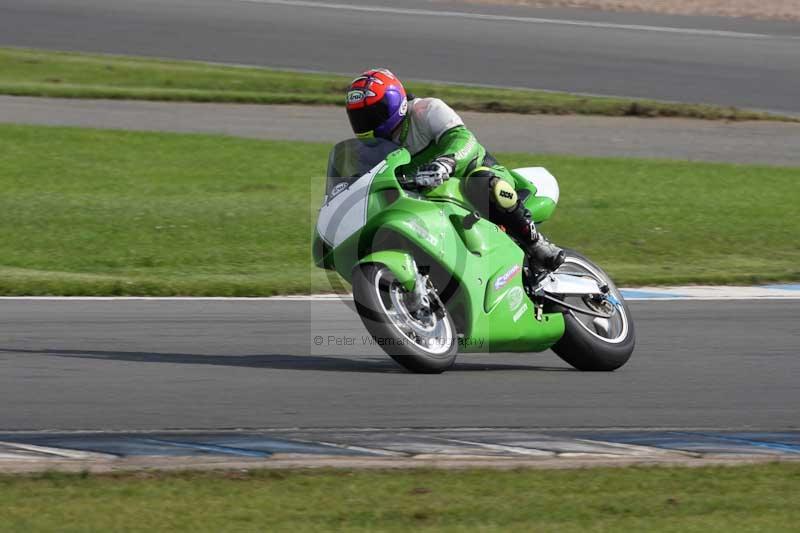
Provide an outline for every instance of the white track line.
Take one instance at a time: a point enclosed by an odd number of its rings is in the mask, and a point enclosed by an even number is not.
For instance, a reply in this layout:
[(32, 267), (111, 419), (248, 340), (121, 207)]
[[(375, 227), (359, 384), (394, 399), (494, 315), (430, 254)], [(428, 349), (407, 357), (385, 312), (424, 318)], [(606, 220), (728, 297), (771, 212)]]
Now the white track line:
[(92, 302), (97, 301), (105, 302), (122, 301), (151, 301), (158, 302), (162, 301), (211, 302), (244, 302), (293, 301), (301, 302), (314, 301), (336, 301), (342, 299), (352, 299), (352, 295), (310, 295), (259, 297), (192, 297), (188, 296), (168, 297), (136, 296), (0, 296), (0, 301), (88, 301)]
[[(800, 290), (790, 290), (762, 287), (691, 286), (690, 286), (683, 287), (639, 288), (621, 289), (627, 301), (731, 301), (754, 300), (800, 300)], [(296, 295), (261, 297), (161, 297), (137, 296), (1, 296), (0, 301), (4, 301), (103, 302), (131, 301), (142, 302), (319, 302), (352, 301), (352, 294), (318, 294), (314, 295)]]
[[(573, 438), (568, 441), (586, 444), (589, 446), (602, 446), (620, 450), (621, 455), (637, 456), (673, 455), (677, 453), (684, 455), (690, 455), (682, 450), (677, 450), (648, 446), (614, 442), (599, 440)], [(609, 453), (607, 450), (605, 453)]]
[(718, 30), (638, 25), (575, 20), (499, 15), (453, 11), (397, 8), (382, 6), (364, 6), (303, 0), (235, 0), (240, 2), (334, 10), (380, 13), (413, 16), (459, 18), (502, 22), (510, 22), (534, 24), (545, 24), (607, 29), (642, 31), (677, 34), (705, 36), (761, 39), (773, 39), (777, 38), (800, 39), (795, 36), (786, 36)]
[(72, 459), (99, 459), (114, 458), (115, 456), (111, 454), (61, 448), (48, 447), (29, 444), (3, 441), (0, 445), (7, 448), (36, 453)]
[(519, 455), (539, 457), (552, 457), (556, 456), (556, 453), (548, 450), (544, 450), (514, 446), (490, 443), (486, 443), (467, 440), (461, 440), (449, 438), (438, 438), (438, 440), (464, 445), (473, 446), (486, 449), (488, 450)]
[(375, 455), (393, 457), (404, 457), (408, 455), (402, 452), (393, 451), (384, 449), (360, 446), (349, 444), (343, 444), (326, 441), (315, 441), (300, 439), (292, 439), (292, 441), (323, 445), (351, 451), (367, 453)]

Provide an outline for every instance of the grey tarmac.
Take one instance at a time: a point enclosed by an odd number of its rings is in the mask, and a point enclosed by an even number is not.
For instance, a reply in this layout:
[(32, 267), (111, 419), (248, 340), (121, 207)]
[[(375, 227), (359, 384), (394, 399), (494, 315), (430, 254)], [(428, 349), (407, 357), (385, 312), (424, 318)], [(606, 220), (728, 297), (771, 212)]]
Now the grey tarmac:
[[(342, 302), (96, 302), (0, 301), (0, 428), (4, 430), (133, 430), (249, 428), (525, 428), (573, 430), (615, 428), (757, 430), (797, 430), (800, 408), (797, 301), (675, 302), (632, 302), (640, 342), (629, 365), (612, 374), (574, 372), (552, 353), (461, 356), (455, 369), (438, 377), (406, 374), (370, 343), (354, 312)], [(439, 16), (221, 0), (4, 0), (0, 5), (0, 44), (204, 60), (345, 73), (383, 62), (407, 78), (512, 86), (723, 104), (800, 113), (796, 88), (800, 80), (799, 25), (706, 17), (675, 17), (565, 10), (529, 10), (519, 7), (491, 8), (491, 13), (509, 17), (562, 19), (538, 22), (458, 16)], [(798, 126), (783, 124), (738, 124), (583, 117), (465, 116), (491, 150), (630, 156), (797, 165)], [(2, 98), (0, 121), (173, 131), (218, 132), (245, 136), (330, 142), (347, 135), (340, 109), (204, 106), (201, 118), (191, 104), (60, 102)], [(482, 15), (490, 8), (441, 1), (439, 8)], [(354, 6), (394, 6), (387, 0), (359, 0)], [(432, 2), (412, 0), (404, 8), (431, 10)], [(380, 54), (363, 43), (385, 42)]]
[(19, 46), (213, 61), (328, 72), (354, 73), (379, 63), (392, 68), (404, 78), (508, 86), (727, 105), (800, 113), (797, 88), (800, 83), (800, 28), (799, 24), (706, 17), (690, 17), (566, 10), (541, 10), (516, 6), (470, 6), (460, 2), (413, 0), (400, 4), (386, 0), (358, 0), (353, 2), (242, 0), (4, 0), (0, 5), (0, 46)]
[(723, 430), (800, 430), (800, 370), (798, 322), (800, 311), (798, 301), (662, 301), (630, 303), (637, 325), (637, 348), (629, 364), (615, 373), (581, 373), (570, 368), (549, 351), (539, 354), (461, 355), (454, 370), (435, 376), (407, 374), (369, 342), (360, 321), (345, 301), (69, 301), (1, 300), (0, 309), (0, 430), (135, 430), (257, 428), (525, 428), (550, 429), (617, 428), (715, 428)]
[[(727, 122), (681, 119), (656, 119), (498, 114), (462, 112), (463, 119), (489, 149), (495, 151), (654, 158), (793, 166), (800, 166), (800, 124), (768, 122)], [(0, 96), (0, 122), (138, 130), (153, 130), (198, 133), (216, 133), (262, 139), (307, 141), (332, 143), (350, 136), (350, 130), (343, 109), (334, 107), (287, 106), (58, 99)]]

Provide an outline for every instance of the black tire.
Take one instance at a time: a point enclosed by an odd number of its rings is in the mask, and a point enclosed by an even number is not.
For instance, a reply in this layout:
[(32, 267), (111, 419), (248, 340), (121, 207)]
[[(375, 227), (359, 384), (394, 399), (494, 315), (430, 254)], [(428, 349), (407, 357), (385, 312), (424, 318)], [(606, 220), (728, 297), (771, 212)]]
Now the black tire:
[(352, 280), (353, 294), (356, 308), (367, 330), (379, 346), (400, 365), (410, 371), (416, 373), (439, 374), (453, 366), (457, 355), (458, 343), (456, 328), (448, 312), (440, 319), (447, 322), (443, 327), (448, 328), (452, 335), (451, 341), (439, 348), (440, 353), (433, 353), (423, 349), (402, 332), (386, 313), (381, 297), (388, 297), (387, 287), (380, 287), (381, 276), (388, 270), (384, 265), (377, 263), (370, 263), (358, 266), (354, 270)]
[(570, 311), (564, 311), (565, 329), (564, 336), (552, 347), (553, 351), (565, 361), (577, 369), (584, 371), (613, 371), (624, 365), (629, 359), (635, 347), (635, 334), (633, 320), (629, 309), (618, 289), (608, 275), (599, 267), (584, 256), (572, 250), (565, 250), (567, 254), (566, 262), (559, 270), (569, 269), (570, 264), (574, 265), (584, 263), (591, 266), (603, 279), (608, 284), (611, 294), (620, 302), (626, 324), (616, 342), (604, 341), (599, 335), (590, 333)]

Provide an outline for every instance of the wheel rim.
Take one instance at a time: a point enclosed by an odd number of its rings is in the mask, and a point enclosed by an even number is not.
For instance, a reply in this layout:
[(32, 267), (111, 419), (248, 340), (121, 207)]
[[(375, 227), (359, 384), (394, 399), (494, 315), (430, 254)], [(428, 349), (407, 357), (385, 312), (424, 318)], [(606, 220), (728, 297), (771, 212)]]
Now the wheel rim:
[(377, 272), (374, 282), (374, 289), (384, 312), (395, 328), (405, 340), (428, 354), (436, 356), (446, 354), (451, 349), (454, 337), (450, 322), (445, 316), (439, 317), (429, 309), (425, 310), (418, 316), (411, 313), (405, 302), (406, 292), (389, 269), (384, 267)]
[(618, 344), (626, 340), (629, 330), (629, 322), (626, 310), (622, 303), (623, 299), (620, 292), (609, 278), (592, 264), (578, 257), (568, 256), (557, 272), (593, 279), (610, 288), (607, 298), (599, 302), (585, 296), (572, 296), (563, 298), (565, 302), (577, 307), (586, 309), (595, 313), (600, 313), (611, 316), (607, 318), (600, 318), (569, 310), (565, 311), (575, 318), (576, 323), (593, 336), (609, 344)]

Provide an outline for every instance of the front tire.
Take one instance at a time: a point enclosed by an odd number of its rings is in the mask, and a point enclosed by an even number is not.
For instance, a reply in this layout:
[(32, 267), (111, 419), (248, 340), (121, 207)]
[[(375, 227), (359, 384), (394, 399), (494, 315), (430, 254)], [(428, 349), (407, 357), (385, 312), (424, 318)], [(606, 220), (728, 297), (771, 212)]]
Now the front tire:
[[(609, 276), (600, 268), (583, 255), (571, 250), (565, 250), (567, 256), (565, 262), (556, 272), (593, 277), (609, 287), (609, 294), (619, 303), (611, 304), (615, 309), (611, 319), (597, 319), (569, 310), (564, 310), (565, 334), (551, 349), (565, 361), (577, 369), (584, 371), (613, 371), (624, 365), (630, 357), (635, 347), (635, 335), (634, 326), (630, 311), (621, 294)], [(592, 308), (594, 304), (586, 299), (582, 299), (577, 302), (569, 301), (573, 305), (578, 304), (596, 312), (602, 312), (603, 308)]]
[(356, 308), (366, 328), (376, 343), (399, 364), (411, 372), (435, 374), (449, 369), (455, 363), (458, 347), (456, 328), (449, 314), (445, 309), (419, 317), (409, 312), (405, 305), (405, 291), (385, 264), (369, 263), (355, 267), (352, 278), (353, 294)]

